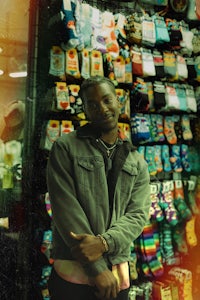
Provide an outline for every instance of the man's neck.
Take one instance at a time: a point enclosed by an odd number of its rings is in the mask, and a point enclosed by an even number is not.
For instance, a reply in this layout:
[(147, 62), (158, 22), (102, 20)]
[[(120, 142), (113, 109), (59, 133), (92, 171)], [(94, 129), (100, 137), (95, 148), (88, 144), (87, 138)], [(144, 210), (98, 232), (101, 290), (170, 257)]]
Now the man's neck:
[(117, 128), (113, 130), (108, 132), (102, 132), (101, 137), (101, 139), (105, 142), (109, 144), (114, 144), (116, 141), (118, 137), (118, 128)]

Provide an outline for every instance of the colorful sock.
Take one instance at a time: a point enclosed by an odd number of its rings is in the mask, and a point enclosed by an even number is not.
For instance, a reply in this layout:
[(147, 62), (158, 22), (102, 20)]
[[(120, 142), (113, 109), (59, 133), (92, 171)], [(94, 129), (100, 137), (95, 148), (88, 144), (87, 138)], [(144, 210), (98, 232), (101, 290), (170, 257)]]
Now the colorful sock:
[(138, 151), (143, 157), (145, 160), (145, 146), (139, 146), (138, 149)]
[(125, 28), (126, 21), (126, 17), (120, 13), (116, 14), (115, 15), (115, 24), (116, 22), (115, 28), (115, 32), (117, 39), (118, 42), (121, 47), (126, 45), (127, 43), (126, 36), (126, 32), (124, 26)]
[(134, 144), (140, 142), (145, 142), (149, 140), (150, 138), (149, 123), (148, 123), (146, 118), (141, 114), (137, 113), (139, 114), (132, 114), (130, 122), (131, 123), (132, 139)]
[(188, 145), (185, 144), (181, 144), (181, 161), (183, 168), (186, 172), (190, 172), (191, 170), (189, 159), (188, 153), (189, 149), (188, 151)]
[(170, 41), (169, 33), (167, 28), (165, 20), (163, 16), (155, 15), (153, 15), (152, 18), (153, 19), (155, 24), (156, 38), (156, 45), (159, 45), (165, 43), (169, 43)]
[(104, 11), (102, 14), (102, 26), (106, 43), (106, 47), (107, 51), (111, 54), (113, 58), (117, 58), (119, 54), (119, 45), (116, 38), (115, 31), (115, 22), (113, 13), (108, 11)]
[(71, 114), (78, 114), (82, 112), (83, 112), (83, 107), (82, 102), (79, 96), (79, 94), (80, 86), (76, 84), (70, 84), (69, 86), (68, 84), (69, 93), (69, 97), (71, 109)]
[(50, 150), (54, 142), (60, 135), (60, 122), (57, 120), (49, 120), (46, 127), (46, 131), (45, 134), (46, 134), (43, 148), (47, 150)]
[(133, 45), (133, 44), (140, 45), (141, 45), (142, 37), (142, 19), (136, 12), (136, 14), (128, 16), (127, 19), (127, 25), (126, 23), (125, 28), (127, 35), (127, 39), (129, 43)]
[[(188, 72), (185, 58), (181, 55), (177, 54), (176, 58), (177, 60), (177, 68), (179, 80), (185, 81), (188, 77)], [(186, 103), (186, 99), (185, 94), (183, 94), (184, 96), (183, 98), (181, 97), (183, 99), (184, 103)], [(177, 92), (178, 97), (181, 96), (181, 94), (179, 95)]]
[(163, 242), (163, 249), (165, 262), (167, 265), (171, 265), (173, 261), (174, 257), (174, 253), (172, 239), (172, 232), (170, 224), (163, 222), (161, 228), (162, 228)]
[(144, 254), (146, 258), (151, 271), (154, 276), (157, 277), (162, 275), (164, 270), (162, 263), (159, 260), (157, 256), (157, 251), (156, 246), (153, 235), (154, 233), (152, 224), (149, 222), (150, 223), (146, 224), (143, 230), (142, 235), (142, 239), (144, 247)]
[(165, 76), (164, 67), (164, 63), (162, 53), (156, 50), (153, 50), (153, 54), (154, 62), (156, 73), (156, 77), (160, 79), (160, 78), (164, 78)]
[(178, 251), (179, 252), (184, 254), (188, 253), (188, 247), (187, 247), (185, 231), (184, 224), (180, 223), (181, 224), (178, 224), (174, 227), (172, 232), (173, 240), (175, 247)]
[(125, 59), (125, 83), (132, 84), (133, 80), (132, 68), (132, 64), (130, 56), (130, 53), (128, 58), (127, 56)]
[(180, 152), (180, 146), (178, 145), (172, 145), (171, 150), (170, 159), (170, 163), (171, 161), (173, 171), (178, 172), (182, 172), (183, 168), (182, 168)]
[(158, 138), (157, 127), (157, 123), (156, 116), (155, 114), (151, 114), (150, 116), (149, 114), (149, 127), (151, 136), (151, 140), (152, 142), (156, 142)]
[(156, 169), (158, 173), (163, 171), (162, 158), (161, 156), (162, 152), (162, 146), (160, 145), (156, 145), (154, 146), (155, 154), (155, 159)]
[(90, 76), (90, 53), (87, 49), (83, 49), (80, 54), (81, 56), (81, 77), (85, 79), (89, 78)]
[(186, 240), (188, 245), (192, 247), (195, 247), (197, 244), (197, 237), (195, 231), (195, 223), (196, 217), (194, 216), (190, 219), (192, 220), (187, 221), (186, 224), (185, 228), (186, 234)]
[(141, 54), (142, 52), (142, 61), (143, 75), (144, 77), (155, 76), (156, 74), (155, 67), (153, 59), (153, 56), (150, 50), (149, 52), (149, 49), (144, 49), (143, 47)]
[(115, 77), (117, 82), (120, 83), (124, 83), (125, 81), (125, 60), (123, 56), (121, 55), (119, 55), (114, 61), (113, 59), (114, 73)]
[(154, 147), (152, 146), (146, 146), (145, 156), (145, 160), (146, 160), (148, 164), (148, 168), (150, 175), (155, 175), (157, 172), (156, 164), (155, 162), (155, 158)]
[(93, 32), (92, 44), (92, 48), (98, 50), (102, 53), (106, 53), (106, 43), (102, 26), (102, 13), (99, 9), (95, 7), (91, 7), (91, 21)]
[(147, 46), (153, 47), (155, 45), (156, 41), (156, 37), (155, 26), (154, 22), (151, 17), (147, 17), (149, 18), (147, 19), (144, 18), (142, 21), (142, 45)]
[(159, 207), (158, 190), (158, 185), (156, 184), (151, 183), (150, 185), (151, 189), (151, 193), (150, 197), (151, 199), (151, 203), (150, 214), (152, 219), (154, 219), (159, 222), (163, 220), (164, 218), (163, 212), (160, 206)]
[(174, 127), (175, 133), (177, 137), (177, 142), (182, 141), (182, 132), (181, 123), (181, 119), (179, 115), (173, 115), (174, 121)]
[(186, 85), (186, 93), (187, 107), (187, 111), (196, 113), (197, 111), (197, 102), (195, 96), (194, 87), (191, 85)]
[[(184, 22), (180, 22), (180, 28), (182, 36), (182, 41), (180, 42), (181, 48), (181, 52), (184, 56), (185, 53), (189, 58), (192, 55), (193, 47), (192, 48), (193, 33), (190, 29), (188, 24), (187, 23), (183, 21)], [(188, 78), (190, 78), (189, 75)], [(187, 62), (187, 57), (186, 60)]]
[(163, 116), (159, 114), (157, 114), (155, 115), (156, 119), (157, 135), (157, 141), (162, 142), (165, 140), (164, 132), (163, 121)]
[(66, 58), (66, 66), (65, 64), (66, 70), (66, 74), (71, 77), (71, 76), (75, 78), (80, 78), (79, 62), (78, 53), (76, 49), (75, 48), (71, 48), (65, 52)]
[(78, 51), (82, 51), (83, 50), (85, 45), (84, 44), (84, 38), (82, 32), (82, 7), (81, 9), (82, 4), (81, 1), (77, 0), (73, 0), (74, 3), (76, 8), (75, 11), (75, 20), (76, 20), (75, 24), (75, 28), (77, 35), (78, 39), (78, 43), (77, 47)]
[(142, 240), (142, 236), (140, 235), (134, 242), (135, 251), (137, 256), (137, 268), (138, 272), (140, 272), (145, 276), (149, 278), (153, 277), (152, 276), (152, 274), (148, 265), (147, 262), (146, 258), (144, 254), (144, 246)]
[(142, 76), (143, 76), (142, 60), (142, 56), (141, 51), (139, 48), (134, 48), (130, 51), (132, 63), (132, 69), (133, 75)]
[(116, 91), (116, 95), (117, 95), (120, 106), (120, 115), (121, 115), (125, 116), (126, 110), (126, 102), (127, 100), (125, 90), (120, 88), (116, 88), (115, 91)]
[(64, 77), (65, 73), (65, 54), (63, 50), (58, 46), (53, 46), (50, 51), (50, 65), (49, 74), (58, 77)]
[(161, 206), (163, 206), (164, 214), (165, 212), (165, 217), (169, 224), (173, 226), (174, 226), (178, 223), (178, 219), (177, 212), (174, 206), (173, 201), (174, 201), (173, 196), (173, 191), (174, 187), (173, 185), (173, 181), (165, 181), (163, 182), (162, 183)]
[(162, 256), (160, 243), (159, 230), (158, 223), (155, 221), (152, 222), (153, 230), (154, 242), (155, 242), (157, 253), (157, 257), (161, 264), (163, 261), (163, 260)]
[(175, 208), (176, 208), (178, 213), (178, 217), (180, 221), (186, 221), (191, 219), (192, 215), (191, 211), (187, 205), (184, 199), (184, 195), (183, 184), (181, 180), (175, 180), (174, 183), (174, 202)]
[(56, 106), (58, 110), (70, 110), (70, 107), (69, 94), (66, 82), (56, 82), (55, 93), (56, 91)]
[(193, 215), (195, 215), (199, 214), (199, 209), (196, 203), (195, 194), (195, 190), (196, 180), (185, 180), (183, 185), (184, 187), (184, 193), (186, 202), (191, 211), (192, 211)]
[(190, 126), (190, 120), (188, 115), (183, 115), (181, 119), (182, 129), (182, 134), (183, 138), (185, 141), (189, 141), (192, 140), (193, 136)]
[(170, 172), (172, 170), (171, 165), (169, 153), (169, 146), (167, 145), (162, 145), (161, 154), (163, 165), (163, 170), (166, 172)]
[(174, 123), (173, 116), (165, 116), (164, 121), (164, 133), (168, 142), (171, 144), (176, 144), (177, 142), (177, 137), (175, 133), (174, 127)]
[(82, 35), (84, 46), (86, 49), (91, 50), (92, 48), (92, 44), (91, 46), (92, 41), (91, 40), (91, 36), (93, 35), (92, 24), (91, 22), (92, 18), (92, 6), (91, 6), (88, 4), (83, 2), (80, 6), (80, 27)]
[(170, 79), (175, 77), (177, 72), (176, 63), (176, 58), (174, 53), (169, 51), (164, 51), (163, 54), (164, 66), (165, 76), (166, 74), (167, 78), (171, 78)]
[(155, 81), (153, 85), (154, 95), (154, 108), (159, 111), (160, 110), (165, 108), (166, 104), (165, 90), (165, 86), (164, 83), (163, 83), (159, 81)]
[(101, 52), (97, 50), (92, 50), (90, 54), (91, 64), (91, 76), (102, 76), (102, 77), (104, 76), (103, 63), (103, 57)]
[(66, 35), (64, 41), (64, 45), (63, 45), (65, 49), (64, 50), (72, 48), (76, 48), (79, 42), (75, 26), (76, 21), (74, 16), (75, 16), (76, 5), (75, 0), (63, 0), (63, 5), (62, 10), (64, 14), (64, 18), (63, 20), (65, 28), (65, 31)]
[(60, 135), (63, 136), (61, 135), (68, 134), (70, 131), (71, 133), (74, 129), (74, 127), (71, 120), (62, 120), (61, 123)]
[(165, 85), (166, 95), (166, 109), (167, 111), (174, 110), (180, 110), (180, 102), (177, 95), (176, 90), (174, 85), (173, 87), (170, 83), (166, 83)]
[(114, 71), (114, 67), (112, 57), (110, 53), (105, 53), (104, 55), (103, 53), (104, 69), (104, 73), (106, 77), (107, 77), (114, 82), (116, 82), (115, 74)]
[(194, 57), (187, 57), (186, 62), (187, 62), (188, 74), (188, 78), (193, 79), (197, 78), (196, 77), (196, 73), (197, 75), (195, 68), (195, 61)]

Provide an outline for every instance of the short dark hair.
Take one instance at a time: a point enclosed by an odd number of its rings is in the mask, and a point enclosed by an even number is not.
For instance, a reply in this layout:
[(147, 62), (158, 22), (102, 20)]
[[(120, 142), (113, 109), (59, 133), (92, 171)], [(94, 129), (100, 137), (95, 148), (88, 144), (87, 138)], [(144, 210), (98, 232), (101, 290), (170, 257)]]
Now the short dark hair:
[(84, 101), (84, 93), (89, 87), (93, 87), (97, 85), (99, 85), (103, 83), (107, 83), (111, 88), (114, 94), (116, 94), (115, 87), (114, 83), (108, 78), (107, 77), (97, 76), (92, 76), (92, 77), (85, 79), (82, 83), (80, 87), (79, 94), (80, 98)]

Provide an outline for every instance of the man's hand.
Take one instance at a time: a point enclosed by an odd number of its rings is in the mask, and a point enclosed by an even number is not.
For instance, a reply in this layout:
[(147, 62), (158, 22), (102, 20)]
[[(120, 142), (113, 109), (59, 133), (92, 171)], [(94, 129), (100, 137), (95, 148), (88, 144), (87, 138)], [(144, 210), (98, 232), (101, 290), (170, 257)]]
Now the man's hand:
[(93, 278), (93, 282), (97, 289), (98, 290), (96, 294), (97, 298), (101, 299), (102, 300), (108, 300), (115, 299), (117, 296), (120, 290), (119, 289), (119, 285), (117, 280), (114, 276), (112, 272), (110, 270), (106, 270), (104, 271)]
[(104, 246), (99, 238), (95, 236), (87, 234), (76, 234), (72, 232), (70, 232), (70, 237), (78, 241), (79, 241), (79, 243), (71, 248), (72, 255), (73, 255), (75, 259), (82, 263), (84, 263), (93, 262), (97, 260), (101, 257), (105, 250)]

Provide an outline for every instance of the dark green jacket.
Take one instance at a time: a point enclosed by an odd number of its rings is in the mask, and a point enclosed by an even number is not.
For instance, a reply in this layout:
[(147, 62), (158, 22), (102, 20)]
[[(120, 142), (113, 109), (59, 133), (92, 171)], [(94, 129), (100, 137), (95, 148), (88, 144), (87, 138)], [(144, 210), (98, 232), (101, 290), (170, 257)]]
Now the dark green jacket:
[(95, 262), (85, 266), (86, 271), (89, 276), (94, 276), (107, 268), (110, 264), (114, 265), (129, 260), (130, 248), (131, 242), (137, 238), (142, 231), (146, 222), (149, 217), (150, 199), (150, 181), (147, 164), (131, 143), (126, 139), (120, 141), (113, 159), (113, 167), (111, 172), (106, 177), (105, 166), (107, 159), (98, 147), (96, 140), (98, 133), (94, 131), (90, 125), (86, 125), (73, 132), (62, 136), (54, 142), (50, 155), (47, 168), (47, 181), (53, 216), (53, 254), (55, 259), (73, 259), (70, 250), (75, 241), (69, 237), (69, 232), (72, 231), (79, 234), (84, 233), (95, 235), (102, 234), (109, 246), (109, 252), (103, 257)]

